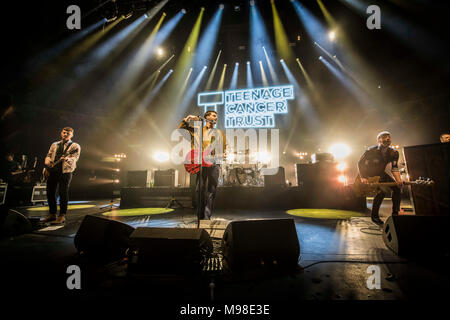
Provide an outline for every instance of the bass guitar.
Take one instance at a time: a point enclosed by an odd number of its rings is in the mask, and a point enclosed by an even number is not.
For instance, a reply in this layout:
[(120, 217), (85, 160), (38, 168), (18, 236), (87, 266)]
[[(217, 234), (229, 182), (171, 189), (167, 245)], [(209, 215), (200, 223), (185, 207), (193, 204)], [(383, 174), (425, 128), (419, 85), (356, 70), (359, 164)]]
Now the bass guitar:
[[(390, 187), (397, 186), (397, 182), (379, 182), (381, 176), (367, 177), (368, 183), (363, 183), (359, 175), (358, 175), (353, 185), (351, 185), (355, 195), (362, 197), (374, 195), (378, 192), (380, 188), (385, 187)], [(416, 185), (420, 186), (429, 187), (434, 185), (434, 181), (429, 179), (420, 178), (414, 181), (404, 181), (403, 184), (406, 185)]]

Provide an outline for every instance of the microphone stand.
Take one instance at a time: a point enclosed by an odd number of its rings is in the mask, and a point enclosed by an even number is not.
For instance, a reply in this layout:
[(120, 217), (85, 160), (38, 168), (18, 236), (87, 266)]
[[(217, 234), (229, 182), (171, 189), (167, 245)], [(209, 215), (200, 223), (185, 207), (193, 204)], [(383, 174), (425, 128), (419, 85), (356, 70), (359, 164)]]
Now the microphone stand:
[(197, 208), (197, 229), (199, 228), (200, 224), (200, 216), (202, 212), (203, 206), (202, 198), (203, 188), (203, 172), (202, 168), (203, 162), (203, 135), (204, 119), (201, 117), (199, 117), (200, 121), (199, 140), (199, 144), (198, 148), (199, 152), (200, 163), (198, 175), (198, 188), (197, 201), (198, 199)]

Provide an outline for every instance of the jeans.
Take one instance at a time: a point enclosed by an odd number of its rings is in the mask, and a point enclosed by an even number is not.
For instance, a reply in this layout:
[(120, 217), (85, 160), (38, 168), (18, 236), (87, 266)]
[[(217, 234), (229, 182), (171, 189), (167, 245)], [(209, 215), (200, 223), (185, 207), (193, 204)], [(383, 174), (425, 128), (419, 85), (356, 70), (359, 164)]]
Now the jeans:
[[(381, 189), (374, 198), (372, 208), (372, 217), (379, 217), (379, 209), (384, 198), (391, 191)], [(400, 209), (401, 195), (401, 191), (398, 186), (389, 187), (392, 191), (392, 213), (397, 215)], [(395, 180), (390, 177), (390, 176), (386, 174), (381, 177), (380, 182), (394, 182)]]
[(57, 205), (56, 192), (59, 184), (58, 192), (60, 197), (60, 215), (63, 215), (67, 213), (68, 200), (68, 196), (69, 188), (72, 177), (72, 173), (52, 173), (49, 177), (47, 181), (47, 196), (49, 208), (49, 214), (57, 214)]
[[(216, 195), (217, 188), (220, 171), (220, 165), (215, 164), (210, 167), (203, 167), (202, 170), (202, 202), (200, 215), (199, 219), (210, 219), (212, 215), (214, 207), (214, 202)], [(196, 189), (196, 195), (198, 198), (199, 182), (199, 174), (197, 174)]]

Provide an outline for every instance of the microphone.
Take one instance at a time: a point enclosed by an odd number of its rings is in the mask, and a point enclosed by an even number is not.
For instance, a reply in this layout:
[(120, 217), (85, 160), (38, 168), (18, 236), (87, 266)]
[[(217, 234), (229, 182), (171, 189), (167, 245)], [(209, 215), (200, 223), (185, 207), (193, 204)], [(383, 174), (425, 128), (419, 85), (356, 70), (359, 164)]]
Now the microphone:
[(197, 117), (201, 120), (204, 121), (214, 124), (216, 124), (216, 121), (207, 119), (202, 116), (198, 115)]

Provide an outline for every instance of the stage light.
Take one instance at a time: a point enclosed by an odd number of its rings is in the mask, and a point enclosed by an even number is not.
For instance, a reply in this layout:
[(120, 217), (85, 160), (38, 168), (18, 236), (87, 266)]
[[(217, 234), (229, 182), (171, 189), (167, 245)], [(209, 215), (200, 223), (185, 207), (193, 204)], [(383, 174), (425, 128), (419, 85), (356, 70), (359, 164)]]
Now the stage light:
[(117, 184), (121, 182), (120, 181), (119, 179), (114, 179), (113, 182)]
[(341, 175), (338, 177), (338, 181), (344, 184), (346, 183), (346, 176), (345, 175)]
[(250, 1), (250, 6), (254, 6), (255, 5), (255, 1), (253, 0)]
[(164, 52), (164, 51), (160, 46), (156, 51), (158, 56), (161, 57), (163, 56)]
[(133, 14), (131, 11), (129, 14), (128, 12), (128, 14), (123, 16), (125, 20), (130, 18)]
[(220, 4), (219, 7), (222, 11), (224, 8), (224, 4)]
[(236, 61), (236, 65), (239, 65), (238, 61), (237, 63)]
[(330, 41), (334, 41), (336, 36), (336, 33), (334, 31), (330, 31), (328, 34), (328, 39), (329, 37)]
[(247, 64), (250, 64), (249, 60), (248, 62), (247, 60)]
[(342, 172), (343, 171), (347, 168), (347, 164), (345, 162), (341, 162), (339, 163), (338, 163), (336, 167), (338, 170)]
[(341, 143), (337, 143), (330, 146), (329, 151), (334, 157), (337, 160), (343, 159), (347, 157), (351, 152), (351, 151), (350, 147), (345, 144)]
[(153, 159), (160, 163), (167, 162), (170, 158), (170, 156), (168, 152), (162, 151), (156, 151), (153, 155)]
[(280, 58), (280, 62), (283, 62), (285, 60), (281, 59)]
[(183, 9), (180, 11), (184, 14), (186, 14), (186, 10), (184, 9)]

